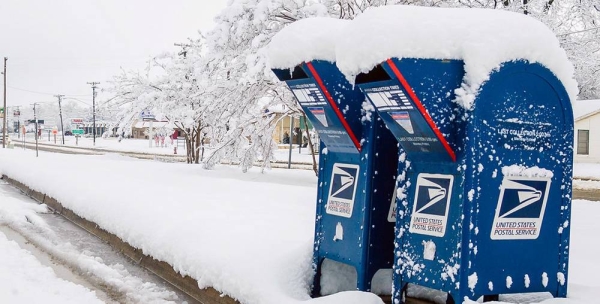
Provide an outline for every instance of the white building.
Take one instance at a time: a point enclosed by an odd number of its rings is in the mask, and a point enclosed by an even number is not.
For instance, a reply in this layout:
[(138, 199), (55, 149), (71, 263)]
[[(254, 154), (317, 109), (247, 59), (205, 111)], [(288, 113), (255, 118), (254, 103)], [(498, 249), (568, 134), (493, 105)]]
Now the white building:
[(574, 159), (575, 162), (587, 162), (600, 163), (600, 99), (598, 100), (578, 100), (574, 102), (573, 106), (575, 125), (575, 130), (574, 137), (575, 142)]

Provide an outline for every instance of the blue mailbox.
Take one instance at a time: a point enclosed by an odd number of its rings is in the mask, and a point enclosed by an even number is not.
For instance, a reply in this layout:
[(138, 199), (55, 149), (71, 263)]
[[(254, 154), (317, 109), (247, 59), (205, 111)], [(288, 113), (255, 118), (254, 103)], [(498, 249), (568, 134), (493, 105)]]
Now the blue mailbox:
[(356, 269), (358, 290), (369, 291), (374, 274), (380, 269), (392, 268), (393, 258), (395, 220), (389, 220), (388, 216), (395, 188), (398, 148), (393, 136), (375, 112), (366, 117), (363, 109), (364, 105), (368, 105), (364, 96), (358, 88), (350, 84), (333, 63), (317, 60), (298, 65), (293, 71), (285, 69), (273, 69), (279, 79), (286, 82), (322, 140), (319, 162), (318, 185), (314, 251), (314, 265), (317, 270), (312, 293), (317, 297), (320, 293), (321, 266), (324, 260), (329, 259), (352, 266)]
[(572, 172), (573, 118), (570, 100), (562, 84), (551, 71), (539, 64), (522, 61), (506, 62), (490, 76), (480, 89), (471, 109), (466, 110), (454, 102), (454, 90), (460, 87), (464, 74), (463, 61), (457, 60), (408, 59), (388, 59), (368, 73), (359, 75), (356, 81), (397, 140), (408, 162), (399, 162), (398, 202), (394, 272), (394, 299), (400, 300), (409, 283), (448, 292), (448, 303), (462, 302), (464, 298), (492, 300), (500, 294), (538, 292), (548, 292), (557, 297), (566, 297)]

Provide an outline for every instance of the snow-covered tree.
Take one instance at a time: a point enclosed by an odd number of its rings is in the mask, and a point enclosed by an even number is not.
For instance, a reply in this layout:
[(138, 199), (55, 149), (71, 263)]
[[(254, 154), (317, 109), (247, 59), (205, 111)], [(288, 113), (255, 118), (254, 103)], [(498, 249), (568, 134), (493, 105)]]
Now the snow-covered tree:
[(212, 73), (204, 68), (201, 41), (197, 39), (190, 42), (180, 54), (166, 53), (150, 59), (145, 73), (131, 71), (122, 73), (114, 78), (108, 91), (115, 95), (109, 105), (113, 108), (120, 108), (119, 119), (121, 128), (131, 125), (142, 111), (148, 110), (156, 114), (159, 119), (166, 120), (182, 131), (186, 140), (187, 156), (188, 163), (199, 163), (201, 157), (200, 153), (204, 138), (209, 132), (214, 120), (221, 114), (218, 110), (214, 87), (215, 80), (211, 79)]
[(227, 8), (216, 19), (216, 27), (205, 36), (208, 48), (208, 64), (211, 70), (220, 71), (220, 89), (227, 92), (221, 95), (228, 97), (221, 101), (229, 105), (225, 119), (226, 125), (219, 128), (216, 150), (208, 158), (205, 164), (208, 168), (224, 159), (239, 161), (243, 171), (252, 166), (255, 161), (262, 160), (263, 167), (268, 167), (273, 157), (274, 142), (271, 137), (274, 126), (273, 116), (265, 111), (277, 104), (285, 104), (290, 113), (302, 113), (288, 89), (275, 78), (266, 63), (265, 48), (274, 34), (287, 24), (306, 17), (327, 15), (327, 8), (322, 4), (315, 1), (289, 0), (231, 0)]
[(145, 72), (124, 72), (115, 78), (110, 89), (115, 96), (109, 105), (120, 109), (120, 123), (122, 127), (132, 122), (142, 110), (147, 109), (154, 111), (183, 130), (188, 144), (188, 162), (197, 163), (203, 158), (199, 149), (204, 138), (209, 138), (214, 149), (202, 163), (209, 168), (222, 161), (238, 162), (244, 171), (261, 159), (263, 167), (268, 167), (273, 155), (274, 143), (271, 138), (276, 118), (267, 109), (284, 104), (289, 114), (303, 115), (302, 111), (285, 85), (277, 80), (266, 63), (266, 47), (273, 36), (286, 25), (300, 19), (316, 16), (328, 16), (344, 19), (352, 19), (370, 7), (395, 4), (448, 7), (462, 7), (504, 9), (527, 14), (542, 21), (555, 31), (575, 66), (582, 98), (600, 97), (600, 43), (599, 14), (600, 6), (596, 0), (238, 0), (230, 0), (227, 7), (217, 16), (215, 29), (190, 41), (190, 45), (181, 53), (164, 54), (151, 59)]
[(463, 7), (503, 9), (526, 14), (541, 21), (551, 28), (558, 37), (561, 44), (575, 68), (575, 77), (579, 84), (580, 91), (579, 95), (580, 99), (595, 98), (600, 98), (600, 2), (595, 0), (474, 0), (458, 0), (450, 5), (454, 6)]

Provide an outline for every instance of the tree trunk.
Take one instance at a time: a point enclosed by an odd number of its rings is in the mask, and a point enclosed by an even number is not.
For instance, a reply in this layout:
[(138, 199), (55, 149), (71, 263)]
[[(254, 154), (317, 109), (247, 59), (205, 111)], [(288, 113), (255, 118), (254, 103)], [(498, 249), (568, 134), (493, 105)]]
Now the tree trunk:
[(199, 164), (200, 156), (201, 137), (201, 130), (198, 128), (196, 131), (195, 137), (195, 141), (194, 154), (195, 158), (194, 159), (196, 164)]
[(318, 169), (317, 167), (315, 153), (308, 127), (307, 118), (305, 114), (306, 113), (303, 113), (304, 121), (304, 126), (307, 136), (308, 142), (308, 146), (309, 146), (311, 151), (312, 159), (313, 170), (318, 177)]
[(185, 135), (186, 148), (187, 162), (189, 164), (193, 163), (193, 147), (192, 141), (189, 134), (187, 132)]

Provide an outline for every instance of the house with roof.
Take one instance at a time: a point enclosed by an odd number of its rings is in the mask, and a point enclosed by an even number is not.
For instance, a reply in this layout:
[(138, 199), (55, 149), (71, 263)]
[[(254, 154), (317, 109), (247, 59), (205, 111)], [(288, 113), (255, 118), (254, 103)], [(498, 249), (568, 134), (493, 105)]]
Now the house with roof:
[(573, 103), (574, 120), (575, 124), (574, 142), (574, 162), (589, 162), (600, 163), (600, 99), (596, 100), (578, 100)]

